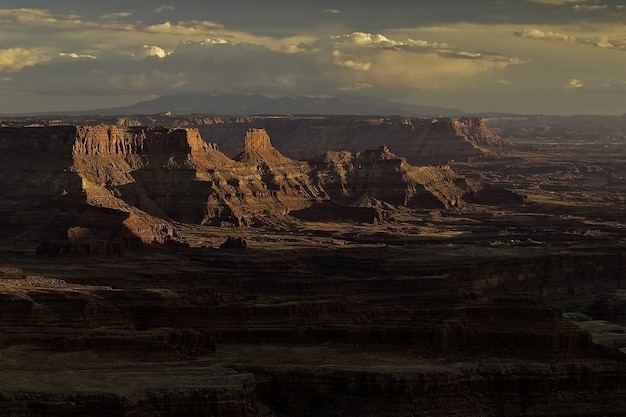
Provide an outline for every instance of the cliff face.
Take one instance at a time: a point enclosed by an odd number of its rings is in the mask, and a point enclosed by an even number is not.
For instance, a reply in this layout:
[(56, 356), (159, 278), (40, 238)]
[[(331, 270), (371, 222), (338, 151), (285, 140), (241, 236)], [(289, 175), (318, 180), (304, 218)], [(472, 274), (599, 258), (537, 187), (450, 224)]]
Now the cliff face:
[(325, 189), (333, 201), (350, 206), (361, 206), (377, 202), (382, 202), (392, 205), (419, 208), (448, 208), (460, 204), (460, 198), (471, 188), (469, 183), (446, 166), (416, 168), (408, 164), (405, 159), (392, 154), (385, 145), (376, 150), (355, 153), (345, 152), (327, 152), (318, 160), (313, 162), (316, 168), (316, 175), (321, 188)]
[[(297, 161), (287, 157), (274, 148), (265, 129), (248, 129), (245, 134), (244, 149), (236, 158), (230, 159), (218, 150), (216, 145), (206, 143), (196, 129), (167, 127), (124, 127), (99, 125), (94, 126), (0, 129), (0, 148), (3, 152), (0, 189), (5, 197), (0, 208), (14, 225), (4, 230), (13, 235), (20, 235), (24, 224), (41, 224), (40, 220), (47, 216), (50, 222), (37, 227), (46, 228), (42, 253), (118, 252), (117, 247), (134, 236), (145, 242), (178, 240), (170, 221), (212, 225), (251, 225), (283, 218), (293, 212), (304, 218), (313, 206), (313, 217), (322, 218), (336, 212), (340, 218), (384, 220), (384, 210), (399, 206), (418, 208), (448, 208), (462, 205), (464, 196), (476, 202), (481, 189), (445, 166), (413, 167), (383, 146), (375, 150), (351, 153), (331, 151), (310, 162)], [(477, 136), (483, 125), (460, 122), (452, 122), (459, 135)], [(71, 238), (69, 230), (77, 227), (87, 230), (80, 239)], [(404, 130), (414, 130), (412, 123), (399, 126)], [(106, 241), (118, 242), (110, 246)]]
[(273, 143), (280, 152), (291, 158), (302, 160), (315, 158), (327, 151), (342, 151), (359, 152), (377, 148), (384, 144), (413, 165), (436, 164), (444, 164), (451, 160), (461, 161), (488, 156), (499, 149), (503, 143), (502, 139), (485, 125), (481, 118), (445, 118), (433, 119), (394, 117), (377, 118), (357, 116), (307, 117), (229, 117), (225, 116), (211, 117), (173, 117), (145, 116), (132, 119), (121, 119), (117, 122), (123, 126), (142, 124), (166, 123), (172, 125), (197, 128), (206, 140), (218, 144), (225, 154), (235, 156), (241, 151), (240, 139), (249, 128), (263, 128), (271, 132)]

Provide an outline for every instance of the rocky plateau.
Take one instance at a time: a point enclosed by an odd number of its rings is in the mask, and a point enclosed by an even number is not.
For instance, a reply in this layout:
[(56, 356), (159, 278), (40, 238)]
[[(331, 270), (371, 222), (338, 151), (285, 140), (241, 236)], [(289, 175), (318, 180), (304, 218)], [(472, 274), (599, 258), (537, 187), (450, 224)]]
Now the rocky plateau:
[(626, 267), (626, 150), (620, 137), (539, 139), (511, 134), (504, 140), (483, 120), (469, 118), (429, 119), (390, 117), (253, 117), (161, 116), (2, 120), (0, 138), (0, 416), (468, 416), (626, 416), (626, 358), (624, 282)]

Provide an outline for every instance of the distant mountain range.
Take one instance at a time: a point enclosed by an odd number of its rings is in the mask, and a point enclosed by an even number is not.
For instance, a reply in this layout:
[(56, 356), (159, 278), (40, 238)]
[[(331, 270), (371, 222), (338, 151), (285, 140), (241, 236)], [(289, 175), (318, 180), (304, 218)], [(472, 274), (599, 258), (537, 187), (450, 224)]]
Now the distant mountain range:
[(146, 115), (170, 112), (174, 115), (195, 114), (238, 115), (372, 115), (389, 116), (394, 115), (418, 117), (446, 117), (463, 116), (467, 114), (460, 110), (440, 107), (412, 105), (367, 97), (358, 98), (346, 97), (329, 97), (325, 98), (315, 97), (295, 96), (272, 98), (261, 95), (227, 94), (210, 95), (206, 94), (183, 94), (164, 96), (125, 107), (91, 110), (75, 112), (56, 112), (55, 114), (69, 114), (126, 115), (141, 114)]
[(231, 94), (179, 94), (163, 96), (124, 107), (85, 110), (77, 111), (51, 111), (28, 114), (10, 114), (0, 115), (5, 117), (88, 116), (112, 116), (172, 114), (176, 116), (197, 115), (262, 116), (308, 116), (331, 115), (378, 116), (432, 117), (478, 117), (494, 120), (498, 119), (510, 122), (510, 117), (519, 118), (516, 123), (555, 124), (570, 123), (577, 124), (593, 122), (623, 125), (626, 113), (620, 116), (585, 115), (563, 116), (531, 114), (526, 115), (494, 112), (468, 113), (458, 109), (433, 106), (413, 105), (369, 97), (349, 97), (345, 96), (325, 97), (287, 96), (272, 98), (261, 95)]

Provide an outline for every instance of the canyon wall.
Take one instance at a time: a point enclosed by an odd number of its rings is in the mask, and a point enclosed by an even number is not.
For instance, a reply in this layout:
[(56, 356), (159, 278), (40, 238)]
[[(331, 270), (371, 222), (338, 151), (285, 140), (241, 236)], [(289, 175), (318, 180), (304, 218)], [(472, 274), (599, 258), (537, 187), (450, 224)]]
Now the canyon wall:
[(158, 123), (197, 128), (205, 140), (216, 143), (226, 155), (235, 156), (241, 149), (240, 139), (249, 128), (263, 128), (271, 135), (273, 143), (280, 152), (293, 159), (305, 160), (317, 157), (327, 151), (341, 151), (360, 152), (385, 145), (413, 165), (444, 164), (451, 160), (464, 161), (473, 158), (481, 158), (497, 152), (504, 142), (478, 118), (438, 118), (373, 117), (353, 116), (304, 117), (256, 117), (212, 116), (208, 117), (162, 116), (143, 116), (139, 117), (118, 119), (117, 123), (122, 126), (154, 124)]
[[(331, 151), (305, 162), (286, 157), (273, 146), (265, 129), (251, 127), (245, 131), (242, 151), (232, 159), (219, 151), (216, 145), (205, 142), (196, 128), (116, 126), (96, 126), (0, 128), (0, 148), (3, 152), (1, 170), (3, 199), (0, 209), (10, 220), (6, 236), (36, 237), (48, 243), (40, 250), (44, 253), (92, 251), (115, 252), (118, 244), (138, 238), (145, 243), (178, 240), (171, 222), (212, 225), (252, 225), (283, 218), (296, 211), (299, 218), (333, 217), (378, 220), (386, 218), (385, 210), (398, 206), (428, 209), (458, 207), (466, 201), (481, 202), (476, 198), (484, 187), (467, 180), (446, 166), (414, 167), (384, 146), (361, 152)], [(452, 142), (477, 150), (478, 139), (468, 140), (482, 132), (484, 125), (469, 118), (465, 121), (415, 121), (392, 125), (397, 129), (411, 131), (417, 129), (423, 135), (437, 137), (436, 132), (457, 132)], [(501, 189), (491, 200), (504, 204), (521, 204), (520, 197)], [(358, 128), (375, 135), (377, 124), (359, 122)], [(68, 234), (70, 229), (78, 227), (89, 230), (72, 239)], [(248, 119), (228, 120), (239, 128), (253, 121)], [(277, 120), (300, 131), (297, 121)], [(212, 121), (222, 128), (232, 128), (221, 119)], [(38, 225), (39, 230), (20, 230), (29, 224)], [(301, 144), (314, 138), (304, 133)], [(112, 248), (106, 241), (117, 241)], [(311, 130), (308, 120), (304, 131)], [(359, 147), (366, 146), (371, 142), (365, 141)]]

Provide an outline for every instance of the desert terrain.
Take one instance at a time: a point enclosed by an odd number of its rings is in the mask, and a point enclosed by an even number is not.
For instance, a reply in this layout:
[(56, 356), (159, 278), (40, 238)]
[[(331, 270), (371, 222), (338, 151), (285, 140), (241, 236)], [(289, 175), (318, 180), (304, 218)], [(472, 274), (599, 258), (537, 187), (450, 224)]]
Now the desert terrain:
[(0, 415), (19, 416), (620, 416), (626, 414), (626, 124), (624, 117), (583, 128), (545, 119), (356, 117), (253, 117), (156, 115), (140, 117), (54, 117), (2, 119), (0, 134)]

